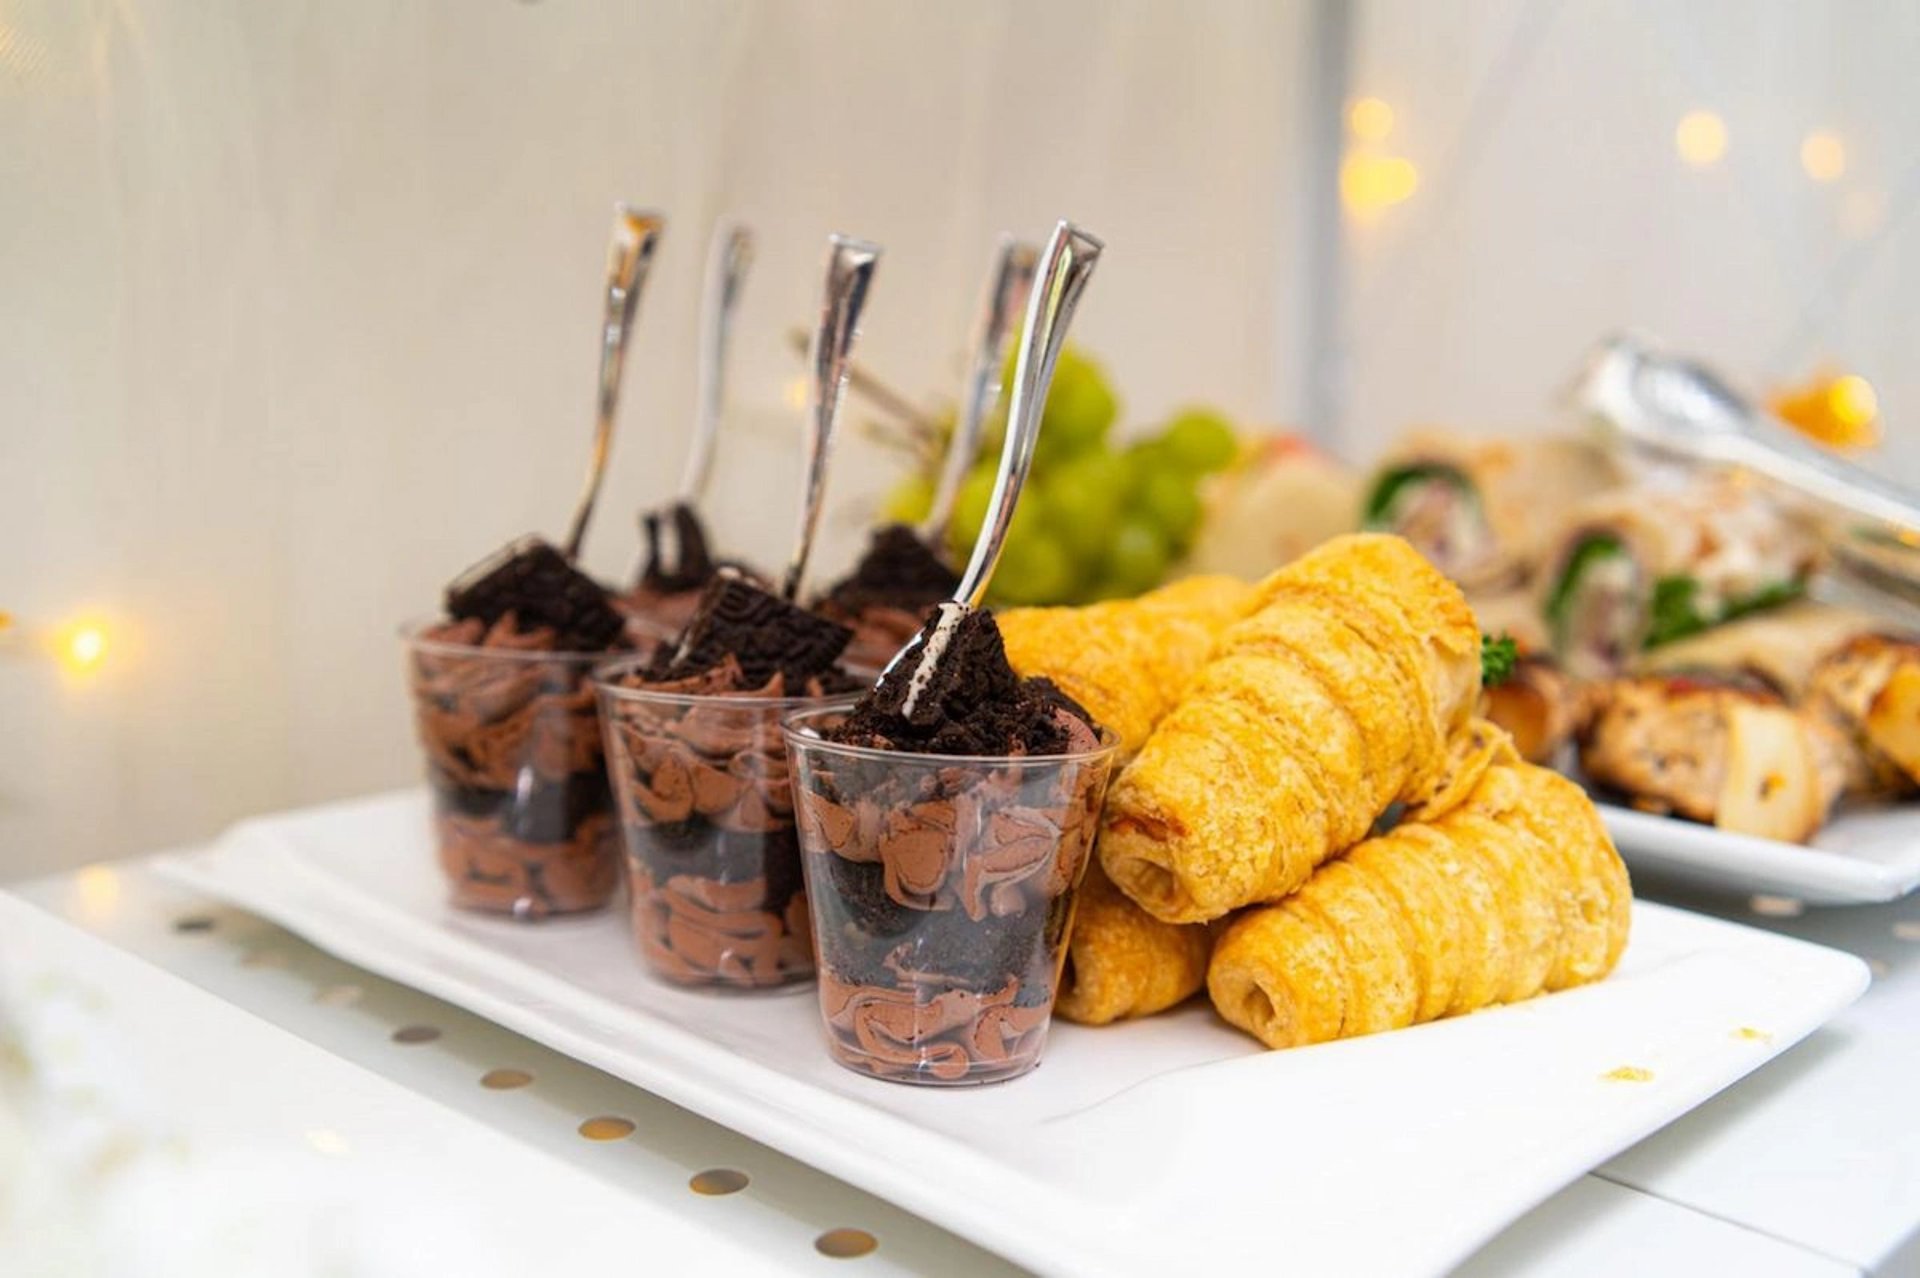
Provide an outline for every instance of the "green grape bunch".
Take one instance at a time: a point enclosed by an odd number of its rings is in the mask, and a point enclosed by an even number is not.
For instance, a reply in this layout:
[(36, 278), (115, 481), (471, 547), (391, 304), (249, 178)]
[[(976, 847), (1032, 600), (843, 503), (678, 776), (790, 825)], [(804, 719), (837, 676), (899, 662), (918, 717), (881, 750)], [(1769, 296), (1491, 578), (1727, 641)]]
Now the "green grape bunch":
[[(1204, 517), (1201, 487), (1206, 478), (1235, 464), (1243, 449), (1234, 425), (1216, 410), (1184, 408), (1147, 437), (1116, 445), (1111, 436), (1122, 406), (1099, 362), (1071, 346), (1060, 357), (1046, 403), (1033, 466), (992, 583), (989, 601), (1007, 605), (1077, 603), (1136, 595), (1161, 583), (1190, 547)], [(988, 512), (1005, 424), (1007, 397), (1004, 391), (978, 457), (959, 490), (948, 536), (953, 557), (965, 559)], [(930, 470), (904, 479), (886, 500), (886, 517), (915, 523), (930, 507), (934, 486)]]

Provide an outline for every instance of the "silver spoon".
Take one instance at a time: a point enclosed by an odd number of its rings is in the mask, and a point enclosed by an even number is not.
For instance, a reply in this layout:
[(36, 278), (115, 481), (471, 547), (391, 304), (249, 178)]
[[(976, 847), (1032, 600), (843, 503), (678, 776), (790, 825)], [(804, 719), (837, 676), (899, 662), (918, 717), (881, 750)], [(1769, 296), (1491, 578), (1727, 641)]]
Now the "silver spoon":
[(1908, 530), (1920, 530), (1920, 492), (1830, 454), (1740, 396), (1702, 364), (1652, 350), (1632, 337), (1617, 334), (1603, 342), (1591, 355), (1574, 391), (1577, 402), (1627, 439), (1658, 453), (1712, 464), (1739, 466), (1831, 507)]
[(1037, 247), (1004, 236), (997, 247), (995, 264), (981, 296), (971, 336), (970, 353), (960, 409), (929, 510), (918, 531), (922, 540), (937, 549), (944, 545), (959, 492), (978, 450), (986, 419), (1000, 393), (1000, 374), (1005, 348), (1015, 317), (1025, 310), (1039, 260)]
[(1103, 242), (1064, 219), (1057, 224), (1040, 259), (1026, 310), (1025, 329), (1017, 357), (1006, 435), (986, 520), (950, 602), (939, 605), (933, 627), (916, 633), (884, 667), (875, 686), (883, 684), (904, 661), (924, 647), (927, 655), (907, 689), (904, 713), (913, 714), (913, 703), (956, 625), (981, 604), (999, 557), (1030, 467), (1042, 420), (1048, 389), (1075, 310), (1103, 247)]
[(618, 204), (608, 262), (595, 429), (586, 480), (573, 515), (563, 552), (569, 561), (577, 560), (604, 478), (608, 460), (627, 343), (640, 294), (666, 220), (656, 212), (636, 211), (624, 203)]
[(789, 603), (797, 599), (816, 534), (823, 496), (831, 441), (848, 376), (848, 366), (869, 284), (882, 249), (878, 245), (836, 234), (830, 237), (822, 305), (808, 360), (811, 376), (810, 419), (804, 443), (805, 482), (793, 554), (784, 579), (783, 596)]
[(1104, 245), (1095, 237), (1063, 219), (1057, 224), (1040, 259), (1025, 315), (1025, 332), (1017, 355), (1006, 436), (986, 519), (952, 600), (971, 608), (979, 608), (1000, 557), (1016, 506), (1030, 468), (1049, 388), (1075, 309)]
[(710, 252), (702, 310), (703, 327), (699, 357), (699, 413), (680, 485), (679, 501), (689, 507), (698, 507), (710, 477), (716, 437), (724, 406), (726, 360), (734, 312), (754, 255), (754, 235), (745, 225), (726, 221), (717, 227)]

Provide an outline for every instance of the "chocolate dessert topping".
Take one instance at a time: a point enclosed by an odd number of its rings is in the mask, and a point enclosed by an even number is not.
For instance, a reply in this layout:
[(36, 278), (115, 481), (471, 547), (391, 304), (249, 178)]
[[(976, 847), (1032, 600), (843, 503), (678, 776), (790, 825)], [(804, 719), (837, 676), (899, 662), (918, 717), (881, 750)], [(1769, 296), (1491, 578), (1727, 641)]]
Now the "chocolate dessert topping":
[(1069, 725), (1071, 718), (1091, 726), (1087, 713), (1045, 678), (1021, 679), (1008, 662), (999, 628), (991, 613), (951, 602), (942, 604), (921, 630), (919, 640), (828, 737), (844, 744), (954, 755), (1029, 755), (1062, 753), (1088, 730), (1075, 733)]
[(642, 516), (643, 530), (647, 544), (646, 562), (639, 584), (642, 589), (676, 592), (702, 588), (712, 578), (718, 565), (711, 555), (704, 527), (696, 511), (685, 502), (678, 502), (663, 511), (649, 511)]
[(911, 527), (901, 524), (888, 524), (874, 531), (867, 551), (852, 573), (829, 590), (825, 601), (850, 615), (871, 607), (893, 607), (918, 612), (952, 597), (960, 578)]
[(812, 613), (755, 586), (736, 573), (722, 569), (708, 585), (694, 619), (676, 645), (663, 649), (648, 675), (653, 680), (685, 679), (717, 668), (731, 660), (740, 667), (746, 686), (758, 688), (780, 674), (788, 688), (797, 689), (835, 673), (835, 664), (853, 635), (847, 627)]
[(613, 649), (621, 645), (625, 622), (602, 586), (572, 565), (554, 546), (535, 536), (514, 542), (462, 574), (447, 588), (445, 602), (448, 615), (458, 620), (478, 620), (490, 627), (511, 612), (523, 630), (552, 629), (556, 650), (589, 652)]

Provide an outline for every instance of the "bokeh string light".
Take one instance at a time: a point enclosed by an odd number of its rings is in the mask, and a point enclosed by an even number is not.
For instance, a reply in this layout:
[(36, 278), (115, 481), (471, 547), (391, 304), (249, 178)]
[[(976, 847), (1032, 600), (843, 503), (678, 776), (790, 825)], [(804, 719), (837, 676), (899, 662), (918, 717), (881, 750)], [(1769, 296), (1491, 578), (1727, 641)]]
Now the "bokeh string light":
[(1355, 140), (1370, 143), (1384, 142), (1392, 130), (1395, 120), (1395, 113), (1390, 104), (1377, 97), (1363, 97), (1350, 104), (1348, 115), (1348, 127)]
[(1403, 156), (1388, 153), (1380, 148), (1392, 132), (1396, 121), (1395, 109), (1380, 97), (1368, 96), (1356, 99), (1348, 106), (1347, 121), (1350, 142), (1339, 173), (1340, 198), (1349, 215), (1360, 221), (1372, 221), (1386, 210), (1411, 198), (1419, 188), (1419, 171), (1412, 161)]
[(1714, 111), (1701, 109), (1688, 112), (1682, 116), (1675, 128), (1674, 139), (1675, 148), (1682, 161), (1694, 168), (1707, 168), (1717, 164), (1724, 157), (1728, 147), (1728, 133), (1724, 120)]
[(1812, 181), (1824, 184), (1836, 181), (1845, 174), (1847, 161), (1845, 144), (1837, 134), (1823, 129), (1807, 133), (1801, 144), (1799, 155), (1803, 170)]
[(94, 613), (83, 614), (55, 624), (35, 625), (6, 610), (0, 610), (0, 656), (48, 659), (72, 680), (86, 680), (95, 677), (107, 665), (115, 647), (112, 628), (104, 617)]

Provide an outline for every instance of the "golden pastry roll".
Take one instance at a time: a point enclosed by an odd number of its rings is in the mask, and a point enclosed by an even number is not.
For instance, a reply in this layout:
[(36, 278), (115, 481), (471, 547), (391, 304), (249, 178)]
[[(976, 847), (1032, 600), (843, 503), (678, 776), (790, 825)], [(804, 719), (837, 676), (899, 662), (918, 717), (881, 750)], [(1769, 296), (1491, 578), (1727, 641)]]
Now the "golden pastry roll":
[(997, 614), (1009, 662), (1022, 677), (1046, 676), (1120, 738), (1123, 755), (1137, 751), (1195, 673), (1201, 668), (1220, 632), (1247, 612), (1254, 598), (1254, 586), (1227, 576), (1196, 576), (1180, 580), (1134, 599), (1076, 607), (1018, 608)]
[(1430, 824), (1409, 822), (1368, 840), (1317, 872), (1298, 893), (1277, 904), (1250, 910), (1227, 925), (1215, 947), (1208, 971), (1209, 994), (1222, 1017), (1276, 1049), (1405, 1027), (1599, 980), (1612, 970), (1627, 944), (1631, 893), (1626, 871), (1592, 803), (1577, 784), (1509, 753), (1485, 771), (1470, 797)]
[(1068, 1020), (1093, 1025), (1150, 1015), (1173, 1007), (1204, 988), (1212, 937), (1207, 926), (1164, 923), (1148, 915), (1111, 884), (1097, 864), (1090, 865), (1080, 891), (1056, 1011)]
[(1399, 537), (1361, 533), (1336, 539), (1275, 573), (1257, 587), (1258, 609), (1223, 634), (1213, 656), (1121, 774), (1109, 798), (1100, 846), (1102, 862), (1112, 881), (1150, 913), (1168, 922), (1206, 922), (1242, 906), (1280, 899), (1301, 886), (1318, 865), (1361, 840), (1391, 803), (1424, 801), (1447, 769), (1449, 739), (1465, 726), (1480, 691), (1480, 637), (1472, 612), (1458, 589)]

